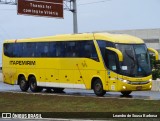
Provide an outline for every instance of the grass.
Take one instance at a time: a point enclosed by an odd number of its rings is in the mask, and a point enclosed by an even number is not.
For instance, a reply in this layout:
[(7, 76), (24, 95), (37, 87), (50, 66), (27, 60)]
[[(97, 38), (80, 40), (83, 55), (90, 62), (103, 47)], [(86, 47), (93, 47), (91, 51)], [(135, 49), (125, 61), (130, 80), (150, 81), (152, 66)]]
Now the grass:
[(66, 96), (48, 95), (28, 94), (22, 93), (18, 93), (0, 92), (0, 112), (160, 112), (160, 101), (156, 100), (155, 101), (151, 100), (147, 100), (127, 99), (104, 98), (86, 97), (82, 97)]

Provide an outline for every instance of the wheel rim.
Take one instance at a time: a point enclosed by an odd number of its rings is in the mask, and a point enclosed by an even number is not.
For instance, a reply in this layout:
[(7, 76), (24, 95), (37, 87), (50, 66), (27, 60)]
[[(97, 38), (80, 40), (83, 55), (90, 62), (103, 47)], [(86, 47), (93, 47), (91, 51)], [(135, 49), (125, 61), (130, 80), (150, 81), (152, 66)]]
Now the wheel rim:
[(26, 83), (24, 79), (23, 80), (22, 79), (20, 83), (21, 87), (24, 87)]
[(100, 92), (102, 87), (100, 84), (96, 84), (95, 86), (95, 90), (96, 92)]
[(33, 90), (36, 86), (36, 83), (32, 81), (31, 83), (31, 87)]

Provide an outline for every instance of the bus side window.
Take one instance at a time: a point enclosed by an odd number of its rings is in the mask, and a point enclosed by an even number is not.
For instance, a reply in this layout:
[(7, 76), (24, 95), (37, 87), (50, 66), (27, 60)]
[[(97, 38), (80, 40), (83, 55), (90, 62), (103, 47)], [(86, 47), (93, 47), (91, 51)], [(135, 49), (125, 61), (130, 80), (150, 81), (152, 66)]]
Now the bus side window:
[(85, 56), (84, 54), (85, 57), (90, 58), (92, 53), (92, 49), (91, 45), (86, 45), (88, 44), (84, 45), (85, 54), (84, 52)]
[(43, 50), (42, 54), (41, 52), (42, 57), (48, 57), (49, 46), (48, 45), (44, 45)]
[(106, 60), (108, 61), (105, 61), (106, 63), (107, 68), (111, 70), (116, 72), (117, 70), (117, 65), (116, 58), (116, 54), (114, 52), (107, 50), (106, 51)]
[(75, 49), (77, 58), (78, 57), (84, 57), (93, 59), (97, 61), (98, 60), (98, 56), (96, 51), (95, 46), (93, 42), (93, 40), (89, 40), (91, 41), (77, 41), (76, 44), (76, 48)]
[(66, 53), (65, 49), (66, 50), (65, 42), (57, 42), (56, 47), (56, 56), (59, 57), (65, 57), (65, 51)]
[(56, 42), (50, 42), (49, 45), (49, 55), (47, 56), (52, 57), (56, 57)]
[(47, 57), (48, 56), (49, 46), (48, 42), (39, 42), (41, 43), (36, 43), (36, 52), (35, 56), (38, 57)]
[(66, 42), (66, 55), (64, 56), (69, 57), (75, 57), (76, 55), (76, 46), (75, 42), (69, 41), (71, 42)]
[(40, 43), (36, 43), (36, 55), (35, 53), (36, 57), (41, 57), (41, 52), (42, 50), (41, 49), (43, 44), (41, 43), (43, 42), (38, 42)]
[(77, 41), (76, 44), (76, 51), (75, 49), (76, 53), (76, 56), (79, 57), (84, 57), (84, 55), (83, 52), (84, 54), (83, 50), (84, 52), (83, 45), (84, 47), (83, 41)]
[(23, 57), (23, 47), (22, 43), (15, 43), (13, 47), (13, 53), (14, 57)]
[(85, 49), (84, 47), (85, 53), (85, 57), (93, 59), (97, 61), (98, 59), (98, 57), (96, 49), (94, 44), (92, 40), (90, 41), (86, 41), (85, 44)]
[(4, 54), (9, 57), (13, 57), (13, 44), (9, 43), (5, 43), (4, 46)]
[(23, 57), (34, 57), (36, 52), (35, 43), (31, 43), (27, 42), (28, 43), (23, 43)]
[(97, 42), (99, 46), (101, 53), (103, 57), (103, 59), (107, 58), (105, 57), (106, 47), (114, 47), (114, 44), (112, 42), (101, 40), (97, 40)]

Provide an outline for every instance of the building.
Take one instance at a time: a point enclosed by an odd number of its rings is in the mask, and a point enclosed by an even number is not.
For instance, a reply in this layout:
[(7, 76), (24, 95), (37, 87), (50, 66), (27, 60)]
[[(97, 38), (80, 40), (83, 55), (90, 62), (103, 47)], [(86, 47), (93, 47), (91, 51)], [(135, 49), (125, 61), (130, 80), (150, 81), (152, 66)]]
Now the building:
[(106, 31), (110, 33), (123, 34), (127, 34), (135, 36), (140, 38), (144, 40), (144, 41), (148, 47), (151, 47), (157, 50), (158, 50), (159, 54), (160, 52), (160, 29), (138, 29), (134, 30), (122, 30), (110, 31)]

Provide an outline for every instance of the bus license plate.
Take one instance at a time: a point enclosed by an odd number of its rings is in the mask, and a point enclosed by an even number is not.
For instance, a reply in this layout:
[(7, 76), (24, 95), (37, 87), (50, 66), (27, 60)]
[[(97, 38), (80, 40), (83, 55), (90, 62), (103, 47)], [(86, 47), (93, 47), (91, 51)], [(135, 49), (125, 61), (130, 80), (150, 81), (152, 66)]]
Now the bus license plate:
[(142, 86), (138, 86), (137, 85), (136, 90), (142, 90)]

